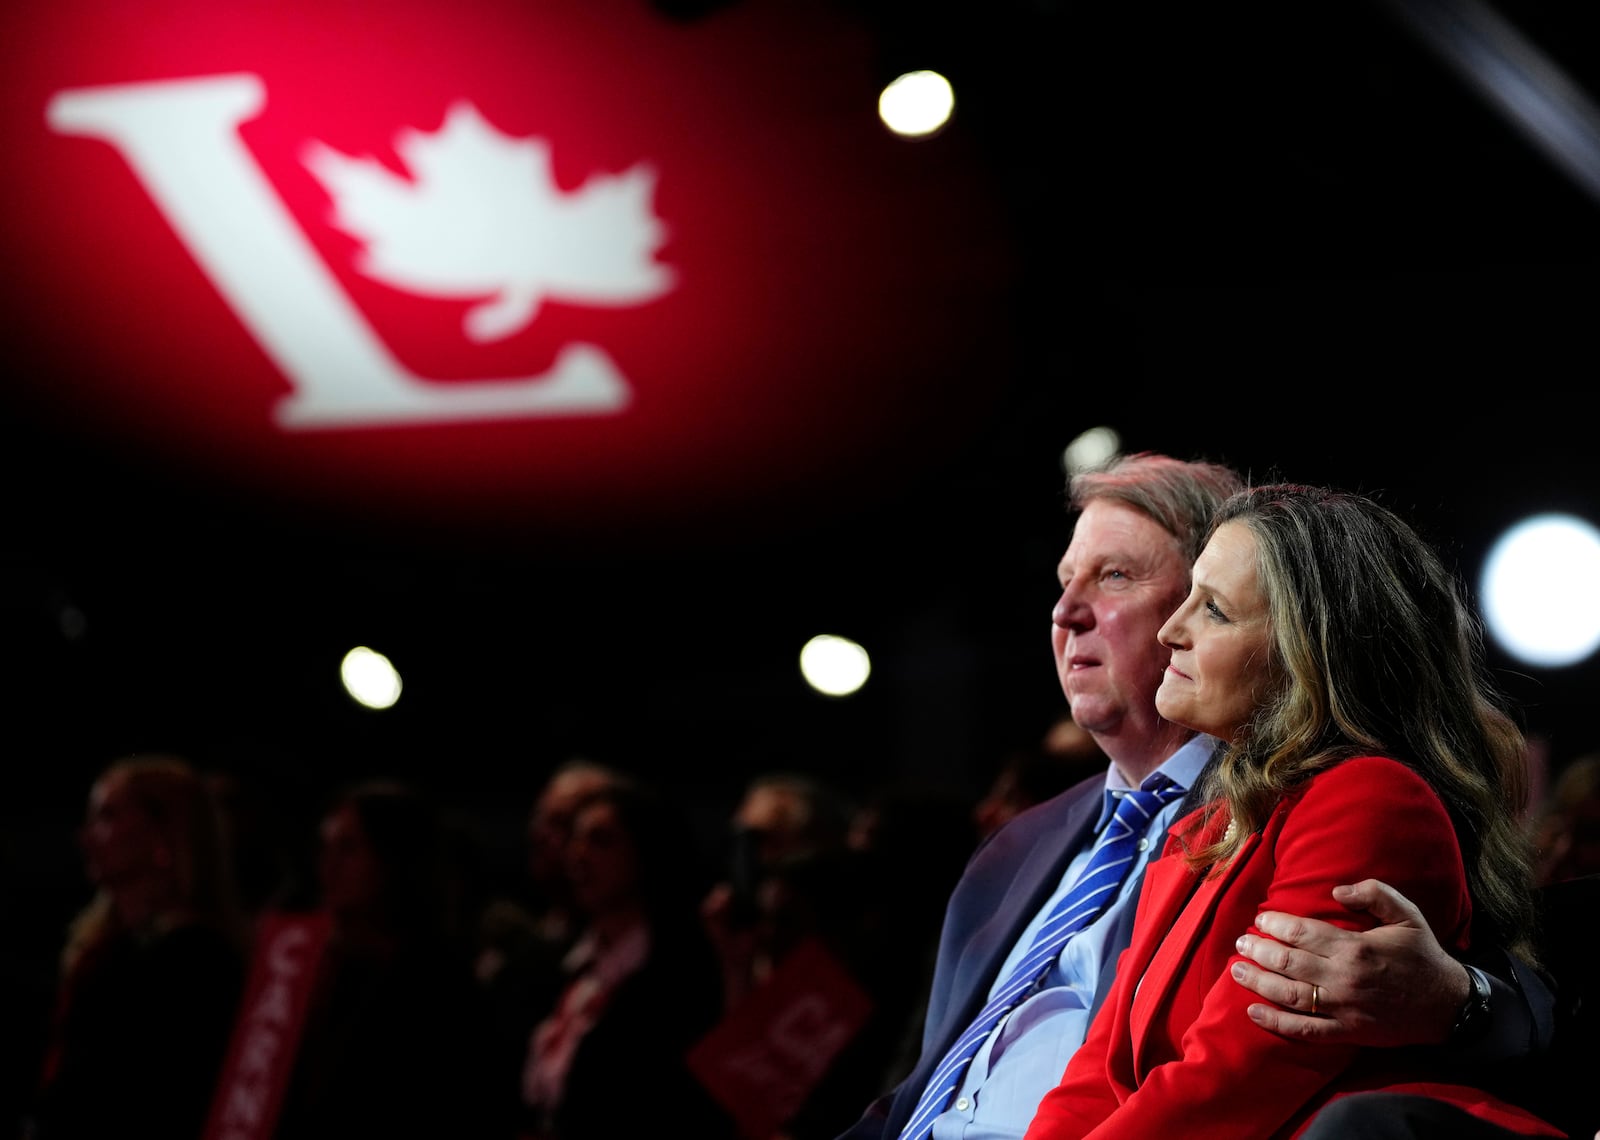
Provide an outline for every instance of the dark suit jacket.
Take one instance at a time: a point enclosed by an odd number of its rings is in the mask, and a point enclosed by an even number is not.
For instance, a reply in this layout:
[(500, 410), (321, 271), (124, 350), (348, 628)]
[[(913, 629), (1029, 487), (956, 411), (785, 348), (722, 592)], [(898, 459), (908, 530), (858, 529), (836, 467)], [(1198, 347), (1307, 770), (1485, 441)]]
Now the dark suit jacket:
[[(920, 1058), (902, 1083), (868, 1107), (862, 1118), (841, 1135), (841, 1140), (893, 1138), (906, 1123), (934, 1066), (984, 1005), (993, 982), (1018, 937), (1057, 886), (1066, 867), (1082, 845), (1093, 840), (1091, 830), (1101, 809), (1106, 778), (1098, 773), (1044, 803), (1027, 810), (988, 837), (975, 852), (951, 895), (939, 944)], [(1105, 993), (1116, 956), (1111, 954), (1095, 1000)], [(1113, 948), (1126, 946), (1128, 930), (1119, 930)], [(1133, 905), (1123, 907), (1121, 918), (1131, 927)], [(1150, 857), (1158, 853), (1161, 845), (1151, 845)]]
[[(919, 1060), (899, 1084), (868, 1105), (860, 1119), (839, 1135), (839, 1140), (893, 1140), (908, 1120), (934, 1066), (980, 1010), (1012, 946), (1057, 885), (1071, 858), (1090, 837), (1103, 800), (1104, 776), (1097, 774), (1018, 816), (979, 845), (951, 896), (941, 934)], [(1486, 1056), (1523, 1056), (1539, 1042), (1530, 1039), (1528, 1003), (1534, 1006), (1541, 1040), (1548, 1040), (1553, 995), (1525, 971), (1515, 977), (1529, 987), (1525, 994), (1498, 980), (1507, 975), (1503, 955), (1474, 960), (1496, 976), (1496, 1013), (1490, 1038), (1475, 1047)], [(1130, 943), (1135, 907), (1128, 904), (1118, 913), (1108, 955), (1092, 1004), (1097, 1011), (1111, 988), (1118, 953)], [(1502, 1010), (1514, 1006), (1519, 1016), (1502, 1019)], [(1160, 845), (1151, 845), (1149, 859), (1160, 853)], [(1180, 815), (1195, 806), (1185, 799)]]
[(1571, 1137), (1587, 1140), (1600, 1130), (1600, 1096), (1595, 1095), (1594, 1080), (1600, 1072), (1600, 981), (1595, 978), (1593, 928), (1596, 914), (1600, 914), (1600, 873), (1545, 884), (1538, 892), (1542, 965), (1555, 984), (1554, 1030), (1550, 1046), (1522, 1059), (1485, 1066), (1482, 1073), (1491, 1089), (1524, 1105), (1562, 1127)]

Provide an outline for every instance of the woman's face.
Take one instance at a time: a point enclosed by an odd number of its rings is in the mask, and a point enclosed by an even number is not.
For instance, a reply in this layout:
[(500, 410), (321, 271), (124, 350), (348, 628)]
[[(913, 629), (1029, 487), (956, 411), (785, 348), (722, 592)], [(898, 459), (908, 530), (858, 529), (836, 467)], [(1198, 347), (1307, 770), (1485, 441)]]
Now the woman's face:
[(579, 907), (591, 916), (630, 905), (637, 901), (639, 870), (635, 846), (616, 810), (611, 804), (602, 801), (585, 805), (574, 818), (572, 835), (566, 850), (566, 866), (574, 898)]
[(98, 887), (115, 888), (147, 877), (153, 868), (170, 866), (170, 854), (149, 817), (132, 796), (129, 773), (116, 769), (103, 775), (91, 788), (84, 825), (78, 834), (88, 879)]
[(1255, 537), (1244, 523), (1228, 522), (1217, 530), (1195, 563), (1190, 593), (1159, 631), (1159, 640), (1172, 654), (1156, 696), (1156, 708), (1164, 718), (1233, 743), (1256, 710), (1273, 692), (1274, 671), (1271, 665), (1271, 630), (1267, 600), (1259, 587)]

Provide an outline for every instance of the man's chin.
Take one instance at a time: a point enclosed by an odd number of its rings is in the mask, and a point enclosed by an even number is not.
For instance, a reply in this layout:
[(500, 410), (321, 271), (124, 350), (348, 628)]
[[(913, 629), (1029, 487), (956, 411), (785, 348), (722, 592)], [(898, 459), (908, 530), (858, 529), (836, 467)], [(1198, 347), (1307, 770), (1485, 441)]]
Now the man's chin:
[(1120, 710), (1109, 708), (1106, 703), (1086, 696), (1075, 699), (1069, 695), (1068, 703), (1073, 721), (1090, 734), (1094, 734), (1109, 730), (1121, 719)]

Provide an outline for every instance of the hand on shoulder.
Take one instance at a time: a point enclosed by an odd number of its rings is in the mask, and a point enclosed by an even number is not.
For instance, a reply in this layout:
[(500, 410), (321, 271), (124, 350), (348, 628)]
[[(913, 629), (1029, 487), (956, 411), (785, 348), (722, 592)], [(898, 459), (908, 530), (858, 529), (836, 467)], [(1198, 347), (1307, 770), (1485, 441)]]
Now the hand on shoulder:
[(1349, 930), (1317, 920), (1270, 910), (1258, 916), (1256, 927), (1267, 937), (1248, 933), (1239, 937), (1232, 975), (1237, 982), (1266, 1000), (1247, 1009), (1252, 1021), (1271, 1032), (1290, 1038), (1368, 1046), (1435, 1044), (1445, 1041), (1472, 988), (1467, 970), (1441, 947), (1417, 908), (1406, 897), (1377, 879), (1334, 887), (1333, 898), (1351, 912), (1368, 912), (1381, 924), (1365, 931)]

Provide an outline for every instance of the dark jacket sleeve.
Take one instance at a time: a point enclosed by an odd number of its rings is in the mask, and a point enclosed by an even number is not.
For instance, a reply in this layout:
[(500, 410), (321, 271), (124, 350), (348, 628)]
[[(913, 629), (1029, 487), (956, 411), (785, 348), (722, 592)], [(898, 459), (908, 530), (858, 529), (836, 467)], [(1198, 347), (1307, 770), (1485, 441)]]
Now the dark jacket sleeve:
[(1554, 1034), (1556, 999), (1553, 979), (1499, 947), (1489, 947), (1464, 956), (1464, 961), (1483, 970), (1492, 985), (1487, 1030), (1468, 1041), (1447, 1044), (1457, 1063), (1477, 1066), (1519, 1060), (1549, 1048)]
[(1600, 875), (1588, 875), (1547, 885), (1538, 892), (1541, 967), (1537, 970), (1499, 950), (1469, 961), (1491, 975), (1492, 987), (1490, 1029), (1479, 1041), (1457, 1047), (1461, 1063), (1492, 1075), (1486, 1079), (1501, 1096), (1527, 1107), (1577, 1137), (1591, 1137), (1600, 1129), (1600, 1100), (1594, 1096), (1594, 1076), (1600, 1072), (1600, 992), (1594, 984), (1592, 929), (1595, 914), (1600, 913)]

